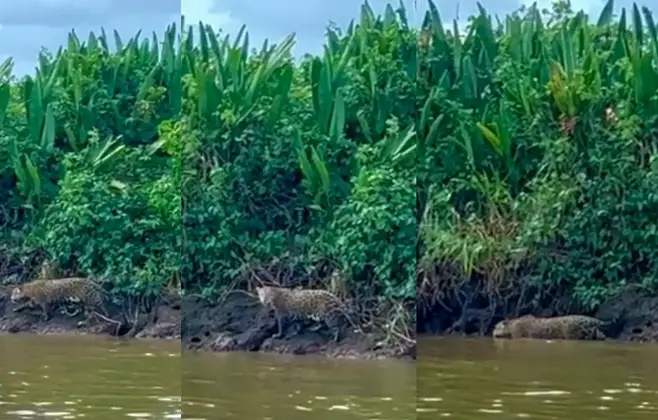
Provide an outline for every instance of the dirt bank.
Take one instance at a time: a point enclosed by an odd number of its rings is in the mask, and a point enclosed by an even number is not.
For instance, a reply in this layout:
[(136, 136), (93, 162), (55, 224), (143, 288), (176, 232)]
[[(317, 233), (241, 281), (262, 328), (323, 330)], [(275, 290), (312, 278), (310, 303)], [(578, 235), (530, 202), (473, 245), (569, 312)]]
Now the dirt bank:
[(614, 338), (622, 340), (645, 342), (658, 342), (658, 296), (646, 296), (640, 293), (632, 292), (627, 292), (617, 298), (603, 304), (594, 315), (598, 318), (605, 321), (612, 321), (618, 324), (617, 331), (614, 331)]
[(256, 299), (241, 293), (232, 293), (221, 305), (213, 304), (203, 299), (188, 299), (183, 301), (182, 340), (185, 348), (198, 350), (223, 352), (232, 351), (259, 351), (302, 355), (307, 354), (319, 354), (334, 357), (373, 358), (415, 358), (415, 345), (387, 346), (382, 334), (372, 333), (360, 333), (352, 331), (348, 328), (343, 329), (339, 343), (333, 343), (330, 331), (324, 326), (314, 331), (318, 324), (311, 321), (285, 321), (283, 325), (284, 332), (282, 338), (273, 338), (277, 331), (276, 320), (272, 315), (259, 319), (262, 307)]
[(593, 316), (612, 325), (605, 332), (609, 338), (618, 340), (642, 342), (658, 342), (658, 296), (652, 296), (633, 291), (628, 291), (619, 296), (604, 303), (595, 311), (589, 312), (563, 304), (559, 308), (539, 305), (533, 308), (527, 308), (521, 312), (513, 310), (517, 305), (498, 306), (496, 310), (492, 310), (491, 306), (484, 300), (474, 300), (474, 304), (464, 307), (456, 305), (448, 310), (443, 304), (435, 310), (419, 312), (419, 333), (427, 335), (454, 335), (487, 336), (491, 334), (496, 323), (503, 319), (515, 317), (529, 313), (539, 316), (557, 316), (571, 314), (580, 314)]
[(140, 313), (135, 323), (126, 321), (119, 306), (106, 304), (111, 319), (120, 320), (122, 325), (112, 324), (102, 320), (92, 320), (86, 326), (84, 315), (72, 317), (60, 313), (55, 307), (52, 311), (52, 317), (47, 323), (42, 320), (42, 313), (40, 309), (28, 309), (18, 312), (14, 312), (14, 306), (10, 300), (11, 286), (2, 286), (0, 290), (0, 333), (68, 334), (94, 334), (127, 335), (137, 338), (147, 338), (180, 339), (180, 298), (174, 297), (164, 297), (151, 314)]

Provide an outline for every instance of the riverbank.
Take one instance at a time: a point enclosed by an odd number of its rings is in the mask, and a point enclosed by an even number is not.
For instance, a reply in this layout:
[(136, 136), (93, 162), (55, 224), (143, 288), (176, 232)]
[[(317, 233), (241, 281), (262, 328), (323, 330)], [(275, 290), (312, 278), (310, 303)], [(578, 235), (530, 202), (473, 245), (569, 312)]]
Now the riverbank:
[[(605, 331), (609, 339), (638, 342), (658, 342), (658, 296), (647, 295), (637, 291), (626, 291), (618, 296), (605, 302), (598, 308), (592, 312), (574, 311), (563, 311), (550, 307), (541, 307), (529, 312), (542, 317), (551, 317), (576, 313), (592, 316), (609, 324), (611, 328)], [(435, 310), (419, 314), (419, 333), (425, 335), (490, 336), (496, 323), (504, 319), (517, 317), (521, 314), (510, 311), (497, 311), (493, 314), (490, 307), (484, 304), (479, 306), (473, 305), (463, 309), (456, 307), (451, 311), (447, 311), (445, 306), (441, 306)]]
[(416, 353), (415, 344), (391, 346), (385, 346), (385, 338), (382, 333), (372, 332), (360, 333), (345, 329), (341, 335), (341, 340), (337, 343), (333, 343), (331, 334), (325, 326), (315, 332), (312, 328), (318, 324), (308, 321), (292, 321), (284, 323), (284, 332), (282, 338), (273, 338), (277, 331), (276, 319), (272, 316), (259, 320), (261, 306), (257, 299), (242, 293), (232, 293), (219, 305), (200, 298), (190, 298), (183, 300), (182, 308), (184, 315), (181, 328), (183, 347), (190, 350), (223, 352), (236, 351), (257, 351), (299, 355), (320, 354), (330, 357), (415, 359)]
[(110, 304), (106, 304), (110, 319), (121, 320), (121, 325), (111, 323), (104, 320), (93, 320), (86, 325), (80, 322), (86, 321), (82, 314), (73, 317), (65, 315), (54, 309), (50, 320), (46, 322), (42, 319), (42, 312), (39, 308), (32, 310), (28, 309), (18, 312), (14, 312), (14, 306), (10, 300), (10, 296), (13, 286), (3, 286), (0, 290), (0, 333), (29, 333), (41, 335), (58, 334), (101, 334), (125, 336), (139, 338), (180, 339), (180, 322), (181, 318), (180, 309), (180, 298), (175, 296), (167, 296), (162, 298), (151, 314), (142, 313), (132, 322), (125, 321), (120, 306)]

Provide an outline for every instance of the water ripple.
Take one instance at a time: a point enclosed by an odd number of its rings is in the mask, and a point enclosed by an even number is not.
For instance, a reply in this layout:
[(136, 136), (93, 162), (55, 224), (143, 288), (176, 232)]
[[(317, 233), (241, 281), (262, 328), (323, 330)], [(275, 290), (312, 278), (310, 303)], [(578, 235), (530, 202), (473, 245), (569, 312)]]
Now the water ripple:
[(163, 349), (154, 349), (152, 344), (145, 346), (139, 342), (124, 344), (117, 348), (112, 340), (100, 340), (94, 337), (73, 337), (64, 342), (59, 338), (11, 336), (3, 338), (3, 363), (0, 367), (0, 375), (3, 379), (0, 385), (0, 418), (15, 419), (49, 418), (60, 419), (95, 418), (131, 418), (180, 419), (180, 368), (169, 358), (171, 343), (163, 343)]
[[(657, 418), (658, 409), (658, 366), (655, 362), (656, 347), (647, 346), (644, 351), (636, 346), (607, 343), (603, 346), (589, 343), (552, 343), (549, 347), (536, 342), (506, 344), (503, 348), (497, 347), (487, 340), (465, 340), (457, 341), (443, 340), (421, 347), (418, 369), (418, 390), (417, 411), (419, 420), (439, 417), (482, 418), (539, 418), (569, 420), (588, 418), (607, 420), (624, 418), (629, 420)], [(474, 363), (463, 363), (467, 359)]]

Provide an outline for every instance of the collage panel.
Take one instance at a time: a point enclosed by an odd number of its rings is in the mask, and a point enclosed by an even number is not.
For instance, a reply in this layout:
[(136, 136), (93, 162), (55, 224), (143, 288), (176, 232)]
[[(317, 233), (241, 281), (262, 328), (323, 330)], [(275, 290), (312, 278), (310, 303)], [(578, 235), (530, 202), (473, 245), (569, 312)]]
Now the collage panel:
[(0, 7), (0, 238), (0, 419), (75, 418), (111, 419), (137, 417), (181, 419), (180, 312), (180, 184), (175, 174), (181, 137), (176, 133), (180, 110), (180, 77), (172, 65), (180, 49), (175, 45), (180, 16), (179, 0), (159, 0), (157, 8), (144, 8), (142, 3), (119, 0), (109, 2), (29, 1), (5, 2)]
[(221, 1), (201, 12), (199, 2), (182, 3), (187, 38), (182, 41), (183, 69), (182, 192), (183, 202), (182, 407), (184, 418), (289, 419), (411, 419), (415, 417), (415, 281), (416, 263), (415, 58), (416, 40), (412, 2), (352, 1), (331, 2), (282, 0), (274, 2)]
[(657, 370), (658, 238), (655, 188), (658, 180), (655, 124), (658, 52), (653, 2), (495, 2), (443, 0), (423, 3), (418, 55), (419, 63), (418, 89), (423, 105), (419, 120), (419, 212), (418, 299), (417, 418), (487, 418), (642, 419), (656, 416)]

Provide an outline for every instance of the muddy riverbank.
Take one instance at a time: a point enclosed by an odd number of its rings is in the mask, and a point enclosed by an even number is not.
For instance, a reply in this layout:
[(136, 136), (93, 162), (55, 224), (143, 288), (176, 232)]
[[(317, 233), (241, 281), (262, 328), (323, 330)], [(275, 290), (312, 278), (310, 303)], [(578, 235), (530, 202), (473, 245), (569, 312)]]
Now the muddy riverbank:
[(334, 344), (330, 331), (325, 327), (317, 329), (318, 324), (311, 321), (284, 321), (284, 332), (282, 338), (273, 338), (277, 331), (276, 319), (272, 316), (261, 318), (261, 306), (257, 299), (241, 293), (233, 293), (219, 305), (200, 298), (184, 300), (182, 308), (184, 315), (181, 328), (183, 345), (187, 349), (222, 352), (235, 351), (255, 351), (302, 355), (311, 354), (320, 354), (333, 357), (370, 358), (391, 358), (414, 359), (416, 354), (415, 344), (401, 345), (388, 345), (383, 334), (374, 332), (359, 333), (347, 328), (343, 329), (340, 341)]
[[(475, 304), (463, 308), (456, 305), (450, 310), (446, 310), (446, 305), (441, 305), (434, 310), (418, 312), (419, 325), (419, 333), (424, 335), (469, 336), (490, 336), (496, 323), (506, 318), (513, 318), (521, 315), (530, 314), (542, 317), (549, 317), (573, 314), (580, 314), (592, 316), (605, 322), (610, 326), (605, 332), (608, 338), (616, 340), (640, 342), (658, 342), (658, 297), (635, 291), (627, 291), (615, 298), (609, 300), (593, 311), (587, 311), (571, 308), (567, 305), (562, 309), (548, 306), (544, 307), (540, 306), (521, 311), (507, 310), (503, 307), (493, 309), (482, 300), (475, 301), (481, 305)], [(517, 306), (508, 305), (513, 308)]]
[(141, 313), (131, 321), (126, 320), (122, 308), (118, 305), (107, 303), (106, 306), (110, 319), (120, 321), (120, 325), (111, 323), (101, 319), (93, 319), (86, 324), (83, 314), (75, 316), (68, 316), (53, 307), (51, 319), (45, 323), (42, 318), (42, 311), (38, 308), (14, 312), (15, 305), (9, 299), (13, 286), (3, 286), (0, 290), (0, 333), (30, 333), (42, 335), (55, 334), (105, 334), (143, 338), (180, 339), (180, 326), (181, 312), (180, 298), (174, 296), (170, 297), (163, 297), (158, 305), (149, 314)]

